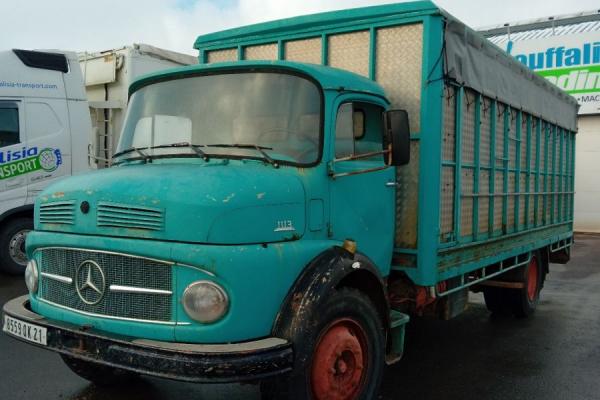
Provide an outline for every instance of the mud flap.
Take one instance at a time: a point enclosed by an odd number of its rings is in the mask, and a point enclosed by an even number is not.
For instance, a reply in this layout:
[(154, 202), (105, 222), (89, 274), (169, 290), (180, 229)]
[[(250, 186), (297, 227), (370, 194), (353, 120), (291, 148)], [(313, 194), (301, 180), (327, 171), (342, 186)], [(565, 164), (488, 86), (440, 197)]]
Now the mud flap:
[(389, 330), (391, 345), (388, 353), (386, 356), (386, 364), (390, 365), (400, 361), (403, 355), (405, 332), (405, 326), (410, 320), (409, 316), (400, 312), (391, 309), (390, 314), (390, 332)]
[(570, 259), (570, 247), (566, 247), (556, 251), (550, 251), (549, 256), (549, 263), (566, 264)]

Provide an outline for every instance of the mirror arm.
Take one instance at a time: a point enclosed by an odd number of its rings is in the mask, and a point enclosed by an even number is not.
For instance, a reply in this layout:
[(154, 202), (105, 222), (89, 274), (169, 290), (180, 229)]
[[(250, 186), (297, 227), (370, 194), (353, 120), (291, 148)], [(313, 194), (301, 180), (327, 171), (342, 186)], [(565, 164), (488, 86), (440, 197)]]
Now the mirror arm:
[(333, 179), (341, 177), (356, 175), (366, 173), (378, 171), (388, 168), (389, 168), (389, 165), (384, 165), (384, 166), (367, 169), (348, 172), (340, 173), (330, 173), (330, 175)]
[(334, 159), (333, 161), (334, 163), (336, 162), (349, 161), (367, 158), (373, 157), (378, 155), (389, 154), (390, 158), (391, 156), (391, 149), (389, 148), (386, 150), (379, 151), (375, 152), (372, 152), (355, 155), (348, 156)]

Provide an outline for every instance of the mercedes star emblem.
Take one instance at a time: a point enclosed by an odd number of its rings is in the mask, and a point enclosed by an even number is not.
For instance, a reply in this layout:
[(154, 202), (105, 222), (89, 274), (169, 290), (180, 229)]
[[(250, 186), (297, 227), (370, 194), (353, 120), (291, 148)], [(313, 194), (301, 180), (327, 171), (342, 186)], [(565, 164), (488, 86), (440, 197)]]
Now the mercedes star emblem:
[(94, 305), (99, 303), (103, 298), (106, 288), (106, 281), (104, 273), (99, 265), (95, 262), (91, 260), (86, 260), (81, 263), (77, 269), (75, 279), (75, 284), (77, 293), (83, 302), (89, 305)]

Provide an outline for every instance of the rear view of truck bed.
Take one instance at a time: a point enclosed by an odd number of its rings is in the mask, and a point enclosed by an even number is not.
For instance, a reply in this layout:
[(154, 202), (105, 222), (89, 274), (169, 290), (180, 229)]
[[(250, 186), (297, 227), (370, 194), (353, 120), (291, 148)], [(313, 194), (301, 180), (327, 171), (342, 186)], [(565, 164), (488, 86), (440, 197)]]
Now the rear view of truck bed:
[(575, 138), (577, 102), (527, 69), (495, 46), (429, 2), (416, 2), (321, 14), (262, 24), (201, 36), (195, 43), (202, 63), (243, 60), (287, 60), (323, 64), (351, 71), (374, 80), (384, 87), (393, 107), (408, 110), (411, 129), (411, 163), (397, 169), (397, 180), (395, 254), (392, 268), (406, 273), (415, 284), (429, 286), (453, 277), (464, 277), (470, 272), (546, 246), (556, 249), (570, 245), (572, 234)]

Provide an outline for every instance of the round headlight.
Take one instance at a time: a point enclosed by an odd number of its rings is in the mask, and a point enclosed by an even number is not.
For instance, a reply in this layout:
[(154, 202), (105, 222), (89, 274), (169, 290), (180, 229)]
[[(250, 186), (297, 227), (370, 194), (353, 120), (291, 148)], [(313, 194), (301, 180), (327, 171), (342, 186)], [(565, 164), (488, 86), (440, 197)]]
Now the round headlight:
[(207, 281), (198, 281), (189, 285), (185, 290), (183, 296), (183, 308), (190, 318), (203, 323), (209, 323), (217, 321), (224, 316), (228, 309), (229, 305), (228, 297), (223, 288), (213, 282)]
[(29, 260), (27, 264), (25, 271), (25, 282), (28, 289), (30, 293), (36, 293), (38, 289), (38, 277), (39, 279), (37, 264), (34, 260)]

